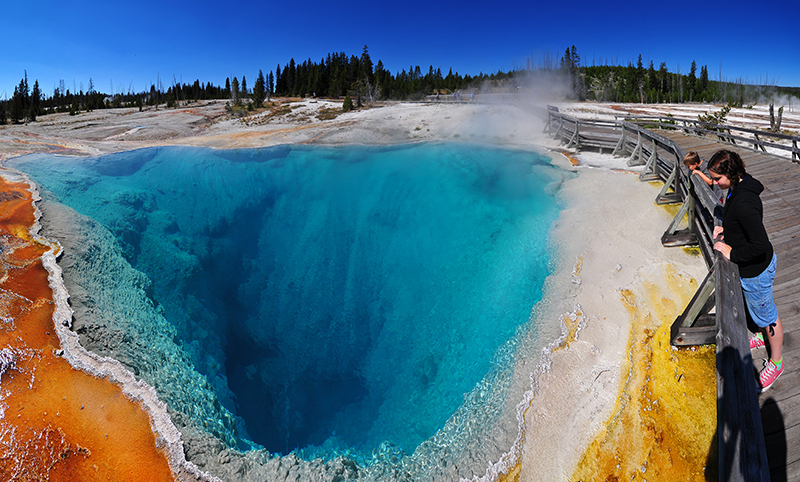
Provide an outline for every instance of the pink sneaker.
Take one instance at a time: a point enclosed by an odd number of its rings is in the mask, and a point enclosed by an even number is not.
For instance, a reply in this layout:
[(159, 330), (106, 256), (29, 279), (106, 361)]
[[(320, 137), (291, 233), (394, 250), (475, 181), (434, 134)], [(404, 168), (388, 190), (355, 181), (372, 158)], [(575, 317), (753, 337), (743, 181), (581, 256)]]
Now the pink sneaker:
[(749, 344), (751, 350), (765, 346), (765, 343), (763, 337), (764, 336), (759, 333), (755, 334), (749, 334)]
[(767, 362), (759, 374), (759, 386), (760, 384), (759, 392), (763, 393), (771, 387), (772, 385), (783, 372), (783, 366), (779, 369), (770, 358)]

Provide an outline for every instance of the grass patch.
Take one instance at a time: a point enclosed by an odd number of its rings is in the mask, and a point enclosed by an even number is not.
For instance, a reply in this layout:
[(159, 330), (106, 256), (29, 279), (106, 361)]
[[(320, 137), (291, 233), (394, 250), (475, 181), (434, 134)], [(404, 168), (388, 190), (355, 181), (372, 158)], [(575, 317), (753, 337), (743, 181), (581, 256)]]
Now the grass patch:
[(322, 121), (335, 119), (339, 115), (342, 113), (342, 109), (332, 108), (322, 108), (315, 117), (319, 120)]
[(249, 113), (243, 105), (238, 104), (226, 103), (226, 110), (229, 115), (235, 118), (241, 118), (247, 116)]
[(291, 105), (291, 103), (270, 103), (268, 105), (266, 114), (263, 114), (264, 110), (262, 109), (255, 113), (251, 114), (251, 116), (247, 121), (247, 125), (262, 125), (268, 123), (274, 119), (282, 116), (289, 115), (295, 109), (301, 107), (298, 105)]

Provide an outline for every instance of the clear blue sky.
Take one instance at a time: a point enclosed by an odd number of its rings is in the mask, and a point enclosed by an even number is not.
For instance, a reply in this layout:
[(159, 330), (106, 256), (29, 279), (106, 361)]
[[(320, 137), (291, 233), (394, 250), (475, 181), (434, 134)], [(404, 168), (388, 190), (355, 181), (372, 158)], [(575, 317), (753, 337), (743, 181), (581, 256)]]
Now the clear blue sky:
[(220, 85), (229, 77), (245, 75), (251, 88), (260, 68), (266, 73), (293, 57), (299, 63), (309, 58), (318, 63), (330, 51), (359, 55), (366, 43), (374, 64), (380, 59), (393, 74), (417, 64), (426, 72), (429, 66), (471, 75), (525, 66), (529, 57), (538, 64), (547, 54), (557, 59), (574, 43), (584, 65), (635, 62), (640, 53), (646, 64), (666, 62), (668, 70), (688, 73), (692, 60), (707, 66), (711, 80), (722, 79), (800, 87), (800, 4), (795, 0), (705, 2), (680, 0), (670, 2), (577, 0), (548, 2), (524, 1), (432, 3), (426, 1), (382, 2), (358, 0), (347, 2), (236, 1), (174, 0), (123, 2), (91, 0), (48, 1), (8, 2), (2, 9), (4, 45), (0, 49), (0, 98), (9, 98), (27, 69), (30, 87), (37, 78), (43, 91), (50, 95), (61, 78), (69, 90), (86, 88), (91, 77), (97, 91), (145, 91), (159, 76), (165, 88), (175, 79), (191, 84), (195, 79)]

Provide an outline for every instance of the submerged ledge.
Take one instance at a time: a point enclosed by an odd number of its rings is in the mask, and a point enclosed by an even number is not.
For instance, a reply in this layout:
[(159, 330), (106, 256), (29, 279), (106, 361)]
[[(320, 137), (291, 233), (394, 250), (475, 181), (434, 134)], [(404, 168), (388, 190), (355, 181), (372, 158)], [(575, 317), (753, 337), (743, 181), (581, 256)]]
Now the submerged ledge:
[(4, 434), (0, 448), (0, 468), (14, 480), (20, 473), (50, 480), (72, 479), (77, 476), (82, 480), (141, 480), (141, 474), (148, 474), (148, 480), (218, 480), (185, 460), (181, 435), (170, 419), (165, 404), (159, 400), (153, 388), (141, 381), (115, 360), (90, 353), (81, 346), (77, 335), (70, 330), (72, 315), (57, 259), (62, 248), (39, 235), (41, 213), (36, 205), (39, 195), (34, 185), (22, 174), (6, 170), (0, 173), (0, 191), (3, 208), (0, 217), (0, 234), (3, 238), (0, 307), (5, 325), (1, 333), (0, 368), (1, 407), (0, 428)]
[(565, 184), (562, 194), (567, 202), (550, 237), (558, 246), (557, 268), (546, 284), (544, 301), (537, 311), (538, 316), (562, 320), (561, 338), (543, 350), (542, 356), (519, 360), (517, 380), (529, 379), (526, 393), (518, 393), (517, 420), (521, 419), (519, 437), (509, 452), (474, 481), (598, 480), (651, 478), (666, 473), (686, 474), (687, 480), (704, 480), (708, 456), (715, 433), (714, 349), (672, 349), (668, 341), (669, 326), (693, 293), (705, 267), (697, 255), (684, 250), (663, 248), (658, 237), (674, 216), (653, 202), (661, 186), (654, 183), (642, 183), (631, 174), (582, 168), (580, 176)]

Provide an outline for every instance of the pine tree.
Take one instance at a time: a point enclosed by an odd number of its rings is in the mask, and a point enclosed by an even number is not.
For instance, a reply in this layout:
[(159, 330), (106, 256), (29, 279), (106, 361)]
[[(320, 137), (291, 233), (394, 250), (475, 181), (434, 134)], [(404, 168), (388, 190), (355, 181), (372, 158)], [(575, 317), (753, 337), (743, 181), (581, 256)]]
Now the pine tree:
[(261, 107), (266, 97), (266, 88), (265, 79), (262, 71), (260, 70), (253, 89), (253, 102), (255, 105), (255, 107)]
[(695, 100), (696, 94), (696, 74), (697, 68), (695, 60), (693, 60), (690, 67), (690, 72), (688, 78), (687, 86), (689, 91), (689, 100), (691, 101)]
[(649, 97), (648, 102), (654, 102), (655, 99), (652, 98), (653, 92), (656, 91), (657, 83), (657, 79), (656, 72), (654, 68), (654, 64), (652, 60), (651, 60), (648, 67), (647, 72), (647, 89), (649, 93), (650, 99)]
[(195, 101), (195, 102), (201, 99), (201, 86), (199, 80), (197, 78), (192, 86), (192, 96)]
[(635, 87), (639, 98), (639, 102), (644, 103), (645, 72), (643, 66), (642, 57), (640, 53), (638, 56), (636, 71), (636, 83)]
[[(77, 115), (80, 111), (79, 99), (78, 95), (74, 94), (71, 96), (72, 101), (69, 113), (71, 115)], [(151, 83), (151, 99), (155, 99), (155, 87)], [(152, 101), (155, 102), (155, 100)]]
[(87, 96), (87, 101), (85, 105), (87, 111), (92, 111), (96, 106), (94, 100), (94, 86), (92, 78), (90, 76), (88, 85)]
[(269, 72), (268, 81), (268, 101), (274, 93), (275, 91), (275, 80), (272, 72)]
[(286, 91), (286, 95), (294, 95), (297, 93), (295, 91), (296, 87), (295, 83), (296, 67), (295, 60), (291, 57), (289, 64), (284, 71), (284, 79)]
[(582, 100), (582, 88), (579, 76), (578, 75), (578, 69), (580, 66), (580, 57), (577, 52), (577, 48), (573, 45), (571, 48), (567, 48), (564, 55), (561, 60), (561, 68), (567, 78), (572, 90), (572, 93), (577, 99)]
[(350, 97), (349, 92), (348, 92), (345, 97), (343, 104), (343, 112), (349, 112), (353, 107), (352, 100)]
[(370, 57), (368, 52), (368, 48), (366, 43), (363, 48), (362, 54), (360, 60), (360, 80), (366, 80), (368, 84), (373, 82), (373, 65)]
[[(376, 93), (376, 99), (380, 99), (385, 92), (381, 89), (385, 89), (388, 83), (388, 79), (390, 75), (385, 69), (381, 60), (378, 60), (374, 70), (374, 80), (375, 84), (374, 88)], [(441, 83), (441, 73), (440, 69), (437, 69), (439, 82)]]
[(27, 79), (27, 73), (26, 71), (24, 77), (16, 88), (11, 100), (10, 112), (10, 116), (12, 123), (19, 123), (27, 120), (30, 115), (30, 104), (29, 91)]
[(233, 103), (238, 105), (240, 100), (239, 99), (239, 83), (237, 77), (234, 77), (230, 85), (230, 98), (233, 102)]
[(26, 109), (29, 104), (29, 95), (30, 91), (28, 81), (27, 75), (27, 71), (25, 69), (24, 73), (24, 77), (21, 82), (20, 87), (21, 93), (23, 97), (24, 105)]
[(67, 91), (64, 80), (60, 78), (59, 83), (59, 92), (61, 96), (60, 101), (58, 105), (60, 112), (64, 112), (67, 110), (64, 103), (68, 102), (65, 95)]
[(658, 74), (658, 88), (661, 95), (661, 101), (665, 100), (665, 95), (669, 92), (668, 77), (668, 73), (667, 69), (666, 62), (662, 62), (659, 69)]
[(40, 113), (40, 109), (41, 99), (42, 95), (40, 89), (37, 78), (34, 83), (30, 101), (30, 105), (28, 117), (31, 122), (36, 121), (36, 116)]
[[(155, 105), (157, 109), (158, 100), (157, 97), (158, 97), (157, 92), (155, 85), (156, 84), (151, 84), (151, 85), (148, 98), (148, 105)], [(73, 103), (73, 105), (72, 110), (76, 110)], [(74, 114), (71, 110), (71, 114), (74, 115)]]
[(707, 66), (701, 66), (701, 73), (700, 84), (699, 89), (702, 94), (703, 98), (702, 100), (705, 101), (708, 97), (708, 71)]
[(19, 123), (23, 121), (24, 115), (24, 102), (20, 91), (21, 85), (19, 86), (15, 86), (13, 95), (10, 101), (9, 117), (12, 123)]

